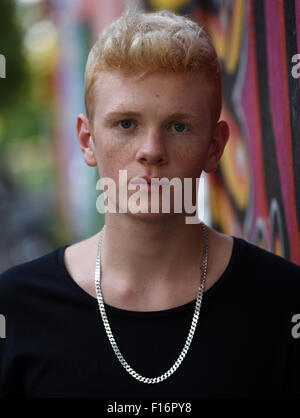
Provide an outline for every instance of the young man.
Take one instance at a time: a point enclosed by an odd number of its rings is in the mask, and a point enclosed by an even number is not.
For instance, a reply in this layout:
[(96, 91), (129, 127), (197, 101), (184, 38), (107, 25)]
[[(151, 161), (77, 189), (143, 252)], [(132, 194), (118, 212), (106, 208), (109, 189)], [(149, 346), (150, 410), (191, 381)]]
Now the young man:
[[(98, 166), (100, 178), (109, 178), (116, 186), (116, 194), (108, 192), (109, 201), (116, 206), (116, 213), (105, 213), (105, 228), (86, 240), (59, 248), (44, 256), (9, 269), (0, 276), (0, 310), (6, 319), (6, 338), (0, 341), (0, 393), (4, 396), (51, 397), (201, 398), (274, 397), (299, 397), (300, 348), (297, 321), (300, 316), (300, 267), (240, 238), (225, 235), (201, 223), (186, 223), (186, 210), (177, 211), (174, 204), (183, 198), (172, 191), (169, 211), (152, 211), (152, 194), (162, 199), (164, 187), (158, 188), (151, 179), (179, 179), (186, 193), (185, 179), (193, 179), (193, 189), (188, 198), (195, 197), (195, 181), (203, 172), (210, 173), (216, 169), (229, 136), (228, 123), (219, 120), (221, 107), (221, 72), (215, 51), (203, 29), (190, 19), (165, 11), (154, 13), (139, 13), (129, 9), (101, 33), (89, 56), (86, 71), (86, 115), (80, 114), (77, 120), (77, 134), (85, 162), (90, 166)], [(136, 212), (131, 204), (124, 210), (137, 191), (146, 211)], [(120, 170), (126, 171), (127, 198), (120, 197)]]

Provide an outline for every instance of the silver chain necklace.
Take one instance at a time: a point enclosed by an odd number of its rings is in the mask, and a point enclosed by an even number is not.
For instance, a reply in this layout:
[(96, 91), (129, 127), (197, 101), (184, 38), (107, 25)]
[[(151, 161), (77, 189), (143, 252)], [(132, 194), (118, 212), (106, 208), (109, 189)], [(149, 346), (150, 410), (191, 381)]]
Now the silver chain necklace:
[(208, 249), (208, 241), (207, 232), (205, 224), (201, 222), (204, 238), (204, 246), (201, 270), (201, 279), (198, 291), (195, 308), (189, 332), (184, 346), (176, 361), (170, 369), (160, 376), (153, 378), (145, 377), (134, 371), (121, 354), (113, 335), (107, 318), (104, 304), (100, 285), (101, 269), (101, 261), (100, 248), (102, 248), (102, 243), (105, 226), (101, 230), (98, 243), (97, 252), (95, 276), (95, 285), (98, 303), (100, 312), (107, 336), (116, 355), (122, 365), (128, 373), (140, 382), (151, 384), (158, 383), (166, 379), (174, 373), (181, 364), (187, 353), (191, 344), (197, 325), (201, 306), (207, 271)]

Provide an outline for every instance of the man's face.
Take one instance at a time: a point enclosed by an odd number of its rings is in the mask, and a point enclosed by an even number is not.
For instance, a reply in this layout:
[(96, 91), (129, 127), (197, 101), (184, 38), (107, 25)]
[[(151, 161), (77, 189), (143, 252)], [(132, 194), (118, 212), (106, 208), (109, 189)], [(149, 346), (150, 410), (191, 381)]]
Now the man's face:
[(127, 170), (128, 182), (135, 177), (147, 176), (159, 178), (165, 177), (170, 180), (175, 177), (179, 177), (183, 182), (184, 178), (199, 178), (203, 169), (207, 171), (213, 171), (223, 151), (225, 145), (218, 148), (218, 141), (213, 140), (214, 134), (212, 127), (208, 84), (203, 75), (194, 73), (191, 77), (181, 74), (156, 72), (149, 74), (137, 81), (127, 77), (118, 72), (102, 72), (94, 87), (95, 96), (93, 120), (92, 139), (93, 155), (98, 166), (100, 177), (108, 177), (114, 180), (118, 188), (119, 170)]

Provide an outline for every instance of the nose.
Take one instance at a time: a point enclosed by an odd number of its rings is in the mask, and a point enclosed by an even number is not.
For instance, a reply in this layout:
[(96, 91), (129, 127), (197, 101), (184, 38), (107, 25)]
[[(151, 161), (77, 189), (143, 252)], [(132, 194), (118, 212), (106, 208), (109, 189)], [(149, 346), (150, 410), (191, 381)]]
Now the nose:
[(162, 136), (158, 133), (154, 132), (149, 132), (151, 133), (146, 134), (141, 144), (138, 149), (136, 154), (136, 158), (140, 163), (153, 165), (157, 164), (161, 165), (166, 163), (168, 161), (168, 157), (165, 143)]

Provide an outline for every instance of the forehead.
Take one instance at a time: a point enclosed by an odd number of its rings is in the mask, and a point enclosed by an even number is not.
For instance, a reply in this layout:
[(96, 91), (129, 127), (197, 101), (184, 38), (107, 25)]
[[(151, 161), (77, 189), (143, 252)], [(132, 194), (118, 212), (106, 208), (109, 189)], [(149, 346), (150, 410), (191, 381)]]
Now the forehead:
[(208, 99), (209, 101), (209, 89), (207, 80), (204, 74), (200, 73), (192, 74), (177, 74), (168, 72), (155, 72), (149, 73), (139, 80), (135, 80), (134, 77), (126, 76), (120, 72), (114, 71), (103, 71), (99, 75), (94, 87), (95, 111), (98, 117), (105, 114), (110, 111), (149, 111), (162, 112), (169, 111), (181, 113), (192, 112), (207, 117), (209, 112)]

